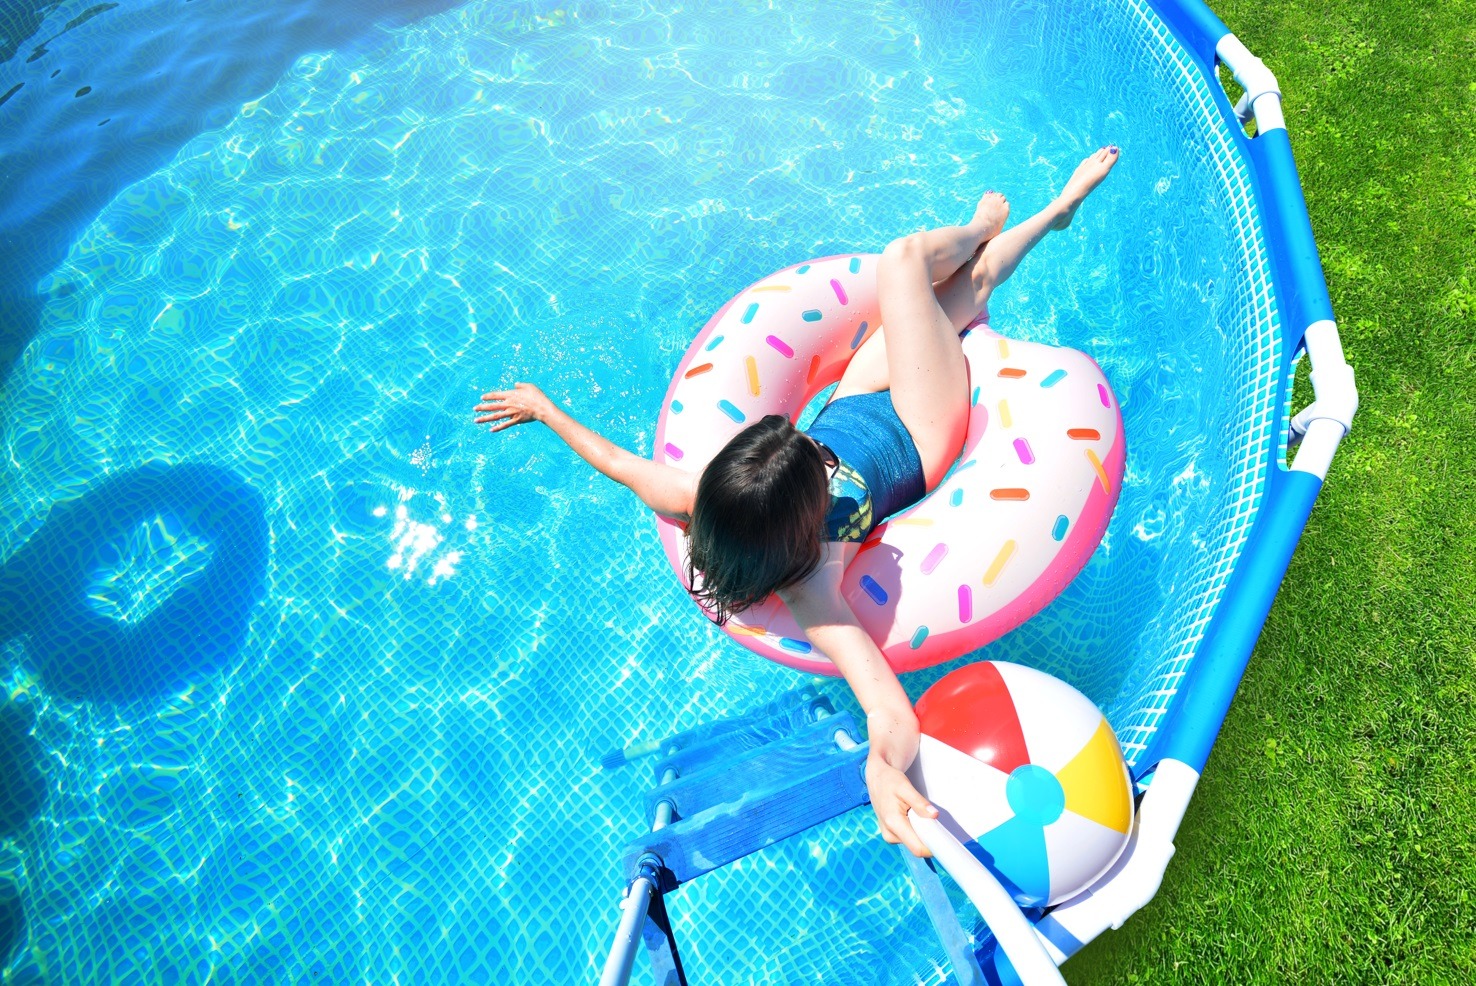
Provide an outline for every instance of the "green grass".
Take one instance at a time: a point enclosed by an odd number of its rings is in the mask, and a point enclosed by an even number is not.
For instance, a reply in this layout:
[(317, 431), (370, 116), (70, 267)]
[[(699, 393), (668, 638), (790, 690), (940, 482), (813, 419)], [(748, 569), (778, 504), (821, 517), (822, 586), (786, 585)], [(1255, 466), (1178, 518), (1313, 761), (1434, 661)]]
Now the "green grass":
[(1353, 431), (1341, 447), (1185, 821), (1161, 891), (1144, 911), (1092, 944), (1063, 970), (1076, 986), (1111, 983), (1476, 983), (1476, 634), (1476, 243), (1476, 3), (1212, 0), (1223, 20), (1275, 71), (1347, 358), (1355, 366), (1361, 401)]

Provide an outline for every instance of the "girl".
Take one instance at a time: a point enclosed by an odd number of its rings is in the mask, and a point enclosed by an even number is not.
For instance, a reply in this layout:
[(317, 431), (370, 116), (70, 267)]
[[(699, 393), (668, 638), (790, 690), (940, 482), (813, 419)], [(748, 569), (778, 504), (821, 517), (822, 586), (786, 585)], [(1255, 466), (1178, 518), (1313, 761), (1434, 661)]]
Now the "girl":
[(919, 857), (930, 855), (905, 817), (909, 808), (935, 818), (937, 812), (904, 776), (920, 746), (917, 718), (897, 677), (840, 594), (841, 576), (872, 527), (933, 491), (963, 449), (970, 404), (970, 385), (959, 333), (985, 309), (991, 293), (1048, 231), (1067, 228), (1078, 206), (1116, 164), (1118, 148), (1110, 145), (1083, 159), (1057, 200), (1032, 218), (1003, 232), (1009, 206), (1003, 194), (986, 192), (969, 224), (913, 233), (887, 244), (877, 268), (881, 326), (851, 359), (835, 391), (806, 434), (781, 415), (769, 415), (736, 435), (698, 475), (629, 453), (577, 422), (530, 383), (484, 394), (473, 421), (500, 429), (541, 420), (594, 468), (631, 489), (650, 509), (686, 524), (693, 595), (715, 613), (719, 623), (777, 592), (817, 650), (828, 656), (845, 677), (866, 713), (870, 745), (865, 777), (884, 840), (904, 844)]

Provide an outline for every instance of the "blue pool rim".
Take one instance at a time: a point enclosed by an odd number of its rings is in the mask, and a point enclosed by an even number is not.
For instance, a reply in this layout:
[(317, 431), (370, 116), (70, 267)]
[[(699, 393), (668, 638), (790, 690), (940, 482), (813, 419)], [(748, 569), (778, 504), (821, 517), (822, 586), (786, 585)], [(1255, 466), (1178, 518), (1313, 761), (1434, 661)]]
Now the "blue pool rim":
[[(1134, 777), (1142, 782), (1165, 759), (1177, 760), (1202, 773), (1323, 481), (1312, 473), (1289, 470), (1284, 458), (1285, 432), (1275, 428), (1260, 452), (1265, 483), (1260, 506), (1230, 579), (1195, 652), (1151, 739), (1133, 765)], [(1206, 81), (1234, 145), (1249, 168), (1251, 190), (1272, 273), (1271, 291), (1282, 318), (1280, 364), (1276, 379), (1275, 407), (1288, 407), (1296, 362), (1302, 356), (1305, 329), (1315, 322), (1334, 318), (1287, 131), (1279, 127), (1250, 138), (1245, 132), (1218, 80), (1216, 46), (1231, 31), (1202, 0), (1148, 0), (1149, 5), (1165, 22)]]

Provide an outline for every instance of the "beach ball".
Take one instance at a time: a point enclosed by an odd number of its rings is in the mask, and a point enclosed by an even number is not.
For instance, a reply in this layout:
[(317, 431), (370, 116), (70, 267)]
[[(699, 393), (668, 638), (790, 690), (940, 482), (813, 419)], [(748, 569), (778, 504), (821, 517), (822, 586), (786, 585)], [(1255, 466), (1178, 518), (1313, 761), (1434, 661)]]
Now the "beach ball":
[(1014, 663), (985, 661), (954, 670), (931, 686), (916, 704), (922, 735), (918, 756), (909, 771), (910, 780), (939, 808), (939, 820), (990, 869), (1021, 906), (1046, 906), (1064, 900), (1089, 886), (1112, 866), (1127, 844), (1133, 816), (1132, 783), (1116, 737), (1101, 711), (1079, 691), (1051, 675)]

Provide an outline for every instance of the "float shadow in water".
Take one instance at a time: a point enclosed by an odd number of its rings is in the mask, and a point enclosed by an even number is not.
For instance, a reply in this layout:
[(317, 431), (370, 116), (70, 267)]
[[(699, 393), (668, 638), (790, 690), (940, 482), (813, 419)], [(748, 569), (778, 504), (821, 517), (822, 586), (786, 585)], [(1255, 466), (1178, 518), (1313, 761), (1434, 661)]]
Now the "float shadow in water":
[[(79, 498), (54, 505), (44, 525), (0, 568), (0, 636), (28, 636), (27, 661), (53, 697), (120, 702), (170, 692), (223, 666), (240, 648), (253, 606), (263, 593), (267, 556), (268, 533), (262, 496), (233, 472), (211, 465), (169, 466), (155, 463), (108, 479)], [(163, 525), (163, 518), (209, 546), (209, 559), (169, 586), (167, 598), (145, 600), (137, 618), (114, 617), (94, 599), (98, 575), (116, 556), (116, 541), (147, 524)]]

